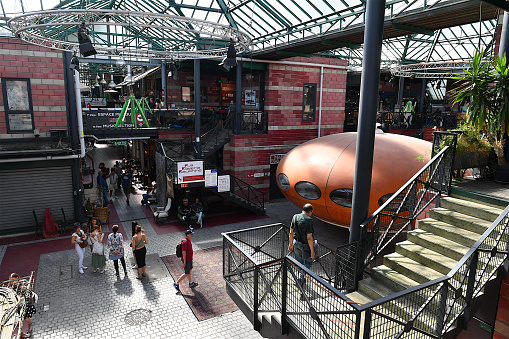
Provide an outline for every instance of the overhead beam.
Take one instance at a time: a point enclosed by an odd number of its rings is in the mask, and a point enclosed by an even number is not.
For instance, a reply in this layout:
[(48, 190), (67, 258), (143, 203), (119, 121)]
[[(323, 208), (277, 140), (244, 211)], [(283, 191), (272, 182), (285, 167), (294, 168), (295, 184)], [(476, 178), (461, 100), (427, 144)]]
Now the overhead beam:
[(228, 8), (223, 0), (216, 0), (221, 9), (222, 13), (223, 12), (227, 19), (229, 24), (235, 29), (238, 29), (238, 27), (230, 12)]
[(404, 25), (402, 24), (392, 23), (392, 28), (399, 30), (406, 31), (412, 33), (423, 34), (432, 36), (434, 35), (434, 31), (432, 30), (425, 29), (412, 26)]
[(313, 56), (310, 54), (294, 52), (282, 51), (276, 51), (276, 54), (281, 55), (294, 56), (298, 56), (307, 57), (309, 58)]
[(330, 40), (321, 40), (321, 43), (325, 45), (329, 45), (339, 47), (345, 47), (354, 49), (358, 49), (361, 48), (361, 45), (357, 44), (353, 44), (340, 41)]
[(505, 0), (484, 0), (484, 1), (500, 8), (504, 10), (509, 11), (509, 2)]

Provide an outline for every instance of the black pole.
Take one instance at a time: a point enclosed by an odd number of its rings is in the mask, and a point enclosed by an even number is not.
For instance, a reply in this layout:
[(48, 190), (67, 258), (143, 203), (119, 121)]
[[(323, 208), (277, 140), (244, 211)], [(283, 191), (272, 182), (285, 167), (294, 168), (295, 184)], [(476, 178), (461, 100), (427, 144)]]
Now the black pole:
[(404, 83), (404, 77), (400, 77), (399, 79), (398, 90), (397, 104), (399, 108), (399, 113), (403, 112), (402, 101), (403, 97)]
[(421, 81), (421, 90), (419, 107), (419, 111), (421, 115), (421, 117), (424, 113), (424, 108), (425, 94), (426, 84), (426, 80), (424, 77)]
[(356, 155), (354, 179), (352, 209), (350, 231), (350, 242), (354, 242), (360, 240), (361, 232), (360, 224), (367, 219), (368, 214), (372, 172), (374, 143), (376, 122), (377, 104), (380, 70), (381, 54), (385, 6), (385, 0), (367, 0), (366, 7), (364, 41), (364, 48), (363, 69), (361, 77), (360, 99), (358, 127), (356, 146)]
[(202, 156), (201, 143), (201, 95), (200, 86), (201, 88), (200, 79), (200, 59), (194, 59), (194, 92), (195, 114), (195, 147), (199, 158)]
[(508, 11), (504, 11), (502, 30), (500, 39), (499, 52), (499, 57), (502, 58), (507, 51), (507, 47), (509, 46), (509, 13)]
[(242, 95), (242, 63), (241, 61), (237, 61), (236, 72), (236, 99), (235, 120), (234, 118), (235, 124), (235, 134), (239, 134), (240, 132), (241, 121), (242, 115), (241, 109)]

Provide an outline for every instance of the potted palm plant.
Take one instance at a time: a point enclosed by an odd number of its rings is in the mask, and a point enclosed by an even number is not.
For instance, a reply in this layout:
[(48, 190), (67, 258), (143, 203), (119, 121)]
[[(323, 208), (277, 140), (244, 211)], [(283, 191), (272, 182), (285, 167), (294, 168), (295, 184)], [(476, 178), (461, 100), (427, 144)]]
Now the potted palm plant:
[(456, 92), (452, 94), (455, 103), (461, 103), (470, 97), (470, 104), (466, 113), (467, 124), (473, 127), (477, 133), (484, 135), (495, 152), (498, 162), (492, 165), (494, 174), (495, 180), (509, 183), (509, 168), (507, 161), (506, 147), (507, 134), (509, 130), (509, 80), (508, 67), (505, 56), (501, 60), (498, 56), (491, 58), (483, 59), (483, 51), (476, 51), (469, 68), (461, 74), (455, 74), (455, 79), (461, 83), (455, 88)]

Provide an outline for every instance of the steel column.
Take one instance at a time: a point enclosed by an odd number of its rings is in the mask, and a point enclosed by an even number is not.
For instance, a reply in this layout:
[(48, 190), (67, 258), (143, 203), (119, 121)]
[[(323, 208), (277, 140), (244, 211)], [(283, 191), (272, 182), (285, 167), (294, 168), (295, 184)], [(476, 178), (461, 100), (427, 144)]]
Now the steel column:
[(502, 30), (500, 38), (499, 51), (499, 55), (501, 59), (503, 56), (507, 51), (507, 49), (509, 45), (509, 13), (508, 11), (504, 11)]
[(242, 112), (241, 113), (242, 91), (242, 63), (241, 61), (237, 61), (236, 72), (236, 101), (235, 118), (233, 119), (235, 124), (235, 134), (239, 134), (240, 132)]
[(403, 112), (402, 102), (403, 98), (404, 81), (404, 77), (400, 77), (399, 80), (398, 87), (398, 91), (397, 104), (399, 108), (399, 112)]
[(167, 80), (166, 63), (163, 62), (161, 65), (162, 86), (162, 90), (164, 94), (161, 97), (162, 103), (164, 104), (164, 108), (168, 108), (166, 97), (167, 97)]
[(424, 109), (425, 91), (426, 87), (426, 80), (424, 77), (421, 81), (421, 89), (419, 107), (419, 112), (422, 116), (424, 113), (423, 111)]
[(363, 69), (361, 77), (360, 98), (357, 140), (356, 143), (356, 153), (350, 233), (350, 242), (352, 242), (360, 240), (361, 232), (360, 224), (367, 219), (368, 214), (372, 172), (374, 143), (376, 120), (378, 91), (379, 81), (384, 18), (385, 0), (368, 0), (366, 3), (366, 23), (364, 35), (364, 50)]
[(201, 73), (200, 68), (200, 59), (194, 59), (194, 86), (195, 120), (195, 147), (199, 158), (202, 156), (201, 143), (201, 96), (200, 85), (201, 87), (200, 78)]

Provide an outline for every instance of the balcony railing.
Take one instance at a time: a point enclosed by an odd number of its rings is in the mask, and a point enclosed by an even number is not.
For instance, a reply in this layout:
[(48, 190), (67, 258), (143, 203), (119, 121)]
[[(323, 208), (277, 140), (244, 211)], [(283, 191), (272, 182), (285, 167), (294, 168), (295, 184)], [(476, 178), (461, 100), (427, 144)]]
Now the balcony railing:
[[(509, 205), (450, 272), (442, 277), (371, 302), (363, 305), (358, 305), (315, 272), (316, 262), (310, 270), (288, 256), (284, 256), (288, 242), (286, 229), (281, 223), (223, 234), (223, 275), (229, 289), (237, 295), (252, 313), (250, 319), (255, 329), (260, 330), (261, 323), (259, 315), (276, 313), (280, 316), (283, 333), (287, 333), (289, 325), (306, 338), (440, 338), (455, 328), (464, 328), (471, 315), (473, 302), (482, 295), (489, 282), (493, 281), (501, 269), (507, 274), (508, 255), (507, 246), (509, 234)], [(301, 285), (298, 280), (302, 273), (306, 282)]]

